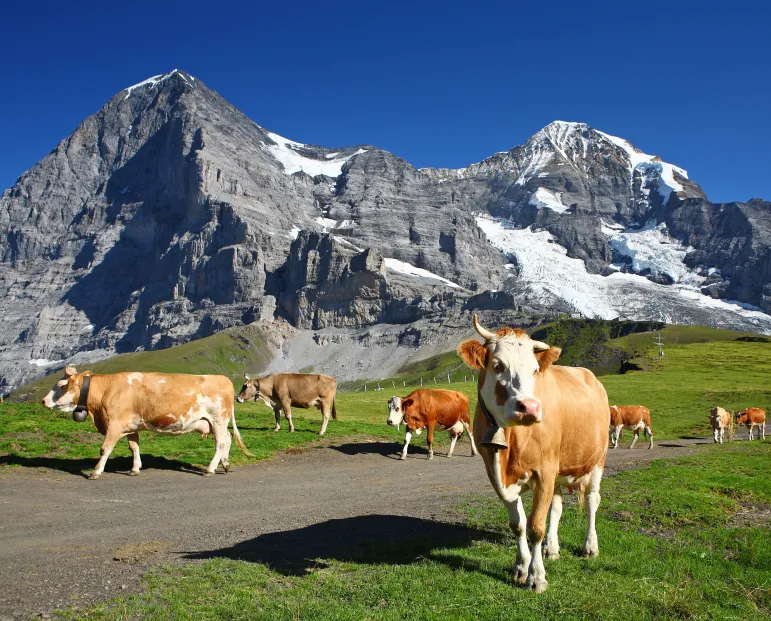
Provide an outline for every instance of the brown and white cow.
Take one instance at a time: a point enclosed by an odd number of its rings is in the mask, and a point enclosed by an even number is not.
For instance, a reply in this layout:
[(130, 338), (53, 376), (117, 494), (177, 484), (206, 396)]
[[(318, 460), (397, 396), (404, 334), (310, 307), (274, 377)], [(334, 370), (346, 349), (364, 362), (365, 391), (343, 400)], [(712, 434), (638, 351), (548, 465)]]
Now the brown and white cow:
[(322, 411), (323, 418), (320, 435), (325, 435), (330, 416), (337, 421), (335, 396), (336, 392), (336, 380), (330, 376), (318, 374), (276, 373), (255, 380), (244, 374), (245, 382), (237, 398), (239, 403), (249, 400), (261, 400), (275, 411), (275, 432), (280, 430), (280, 413), (283, 408), (291, 432), (294, 431), (291, 407), (308, 408), (315, 406)]
[(64, 375), (42, 401), (44, 407), (73, 413), (73, 419), (82, 422), (89, 415), (95, 426), (105, 437), (101, 450), (101, 457), (89, 479), (97, 479), (103, 473), (106, 461), (117, 442), (125, 435), (133, 455), (132, 475), (138, 475), (141, 468), (139, 445), (139, 431), (148, 430), (174, 435), (197, 432), (203, 436), (214, 433), (215, 453), (206, 474), (213, 474), (221, 461), (226, 473), (230, 469), (229, 456), (231, 438), (227, 428), (232, 416), (233, 433), (240, 450), (249, 456), (236, 425), (233, 401), (233, 385), (225, 376), (127, 372), (108, 374), (77, 373), (75, 367), (67, 366)]
[(633, 430), (634, 434), (634, 438), (629, 448), (633, 448), (637, 441), (641, 430), (644, 431), (645, 436), (649, 438), (649, 449), (653, 448), (653, 436), (651, 426), (651, 421), (650, 412), (647, 407), (638, 405), (629, 405), (621, 406), (614, 405), (609, 406), (610, 420), (609, 430), (613, 444), (613, 449), (617, 448), (620, 437), (623, 429)]
[[(588, 369), (553, 365), (562, 350), (531, 339), (523, 330), (505, 327), (493, 333), (481, 327), (474, 315), (474, 327), (485, 343), (473, 339), (461, 343), (457, 351), (467, 365), (479, 371), (478, 390), (479, 396), (474, 421), (474, 434), (479, 444), (489, 479), (508, 512), (511, 527), (518, 540), (516, 579), (538, 592), (545, 591), (547, 584), (542, 555), (542, 541), (547, 536), (546, 558), (559, 558), (558, 526), (562, 511), (561, 487), (577, 487), (582, 499), (585, 492), (588, 529), (583, 551), (586, 556), (598, 555), (598, 546), (595, 519), (600, 500), (600, 484), (607, 453), (608, 402), (605, 388)], [(533, 490), (533, 506), (525, 527), (525, 514), (520, 494), (527, 489)], [(549, 512), (549, 531), (546, 535), (546, 517)]]
[(753, 431), (756, 426), (760, 429), (761, 435), (761, 440), (765, 439), (766, 412), (760, 408), (752, 407), (736, 413), (736, 423), (747, 427), (749, 431), (749, 440), (753, 440), (754, 436)]
[(713, 439), (715, 443), (723, 443), (725, 429), (729, 429), (729, 441), (732, 439), (733, 421), (731, 413), (720, 407), (717, 406), (712, 408), (711, 407), (709, 419), (713, 432)]
[(452, 457), (456, 442), (466, 430), (471, 442), (471, 455), (475, 456), (477, 452), (473, 435), (470, 429), (470, 413), (468, 397), (461, 392), (441, 389), (418, 389), (403, 398), (394, 395), (388, 402), (389, 409), (388, 425), (406, 424), (405, 442), (400, 459), (405, 460), (413, 432), (420, 436), (422, 429), (427, 428), (427, 442), (429, 450), (429, 459), (433, 459), (433, 438), (436, 424), (447, 430), (451, 438), (451, 442), (447, 457)]

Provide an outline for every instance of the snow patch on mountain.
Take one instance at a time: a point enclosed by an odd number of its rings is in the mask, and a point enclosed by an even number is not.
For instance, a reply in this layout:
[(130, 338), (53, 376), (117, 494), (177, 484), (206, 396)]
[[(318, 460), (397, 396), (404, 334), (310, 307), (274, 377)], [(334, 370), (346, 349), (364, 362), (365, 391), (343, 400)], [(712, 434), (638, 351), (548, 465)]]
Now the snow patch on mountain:
[[(131, 86), (126, 89), (127, 93), (124, 101), (129, 98), (134, 90), (148, 85), (152, 88), (165, 80), (175, 74), (179, 74), (187, 83), (187, 77), (177, 69), (175, 69), (166, 74), (160, 74), (149, 78), (143, 81)], [(191, 78), (194, 82), (194, 78)]]
[(539, 187), (533, 194), (529, 200), (529, 204), (540, 209), (548, 208), (560, 214), (565, 212), (569, 208), (561, 202), (562, 193), (553, 191), (542, 187)]
[[(556, 242), (548, 231), (533, 231), (530, 227), (520, 230), (507, 220), (478, 215), (475, 221), (491, 243), (514, 261), (518, 270), (518, 282), (524, 284), (528, 295), (546, 305), (562, 300), (576, 313), (589, 318), (613, 319), (618, 318), (637, 320), (653, 318), (672, 323), (678, 323), (677, 307), (684, 303), (708, 309), (739, 314), (755, 322), (764, 332), (771, 332), (771, 317), (755, 307), (726, 300), (717, 300), (702, 294), (689, 285), (661, 285), (635, 274), (616, 272), (606, 276), (588, 273), (584, 261), (567, 257), (567, 250)], [(662, 249), (661, 264), (675, 263), (676, 248)], [(658, 243), (661, 248), (668, 244), (658, 228), (658, 233), (649, 233), (652, 238), (662, 235)], [(672, 264), (667, 268), (676, 271)]]
[(672, 191), (679, 192), (684, 190), (683, 186), (674, 179), (675, 172), (684, 178), (688, 178), (687, 171), (671, 164), (664, 162), (657, 156), (646, 154), (632, 145), (625, 139), (607, 134), (596, 129), (596, 132), (618, 147), (625, 153), (630, 162), (630, 170), (633, 178), (634, 170), (639, 170), (644, 176), (648, 176), (651, 171), (658, 173), (659, 180), (657, 189), (667, 203)]
[(398, 273), (419, 279), (422, 284), (435, 285), (442, 285), (454, 288), (462, 288), (458, 284), (451, 281), (425, 269), (419, 268), (409, 263), (393, 258), (384, 258), (386, 269)]
[(646, 271), (655, 275), (666, 275), (676, 283), (696, 288), (704, 282), (705, 278), (687, 267), (684, 262), (685, 255), (693, 249), (682, 246), (678, 241), (667, 234), (666, 225), (662, 224), (624, 231), (603, 230), (608, 237), (611, 248), (619, 254), (631, 259), (631, 270), (638, 274)]
[(317, 160), (302, 154), (297, 150), (307, 148), (305, 144), (290, 140), (271, 132), (266, 132), (273, 144), (267, 145), (261, 142), (261, 148), (269, 153), (283, 165), (285, 174), (290, 175), (299, 172), (304, 172), (311, 176), (324, 175), (331, 177), (338, 177), (342, 172), (343, 165), (355, 155), (366, 153), (365, 149), (360, 149), (351, 155), (322, 160)]

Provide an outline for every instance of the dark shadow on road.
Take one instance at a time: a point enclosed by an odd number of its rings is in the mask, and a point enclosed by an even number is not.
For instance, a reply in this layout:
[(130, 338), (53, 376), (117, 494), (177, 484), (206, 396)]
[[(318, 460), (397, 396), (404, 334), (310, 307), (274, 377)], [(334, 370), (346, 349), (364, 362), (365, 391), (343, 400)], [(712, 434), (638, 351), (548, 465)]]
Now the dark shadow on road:
[(358, 563), (404, 565), (424, 559), (435, 559), (448, 564), (443, 558), (451, 558), (437, 551), (448, 548), (468, 547), (478, 540), (499, 541), (504, 538), (500, 533), (476, 529), (457, 524), (451, 524), (404, 516), (388, 515), (364, 515), (350, 518), (331, 520), (299, 529), (262, 535), (226, 548), (204, 552), (188, 553), (184, 558), (199, 559), (226, 558), (264, 564), (273, 570), (286, 575), (300, 576), (327, 566), (325, 561), (332, 560)]
[[(75, 458), (71, 459), (51, 457), (25, 457), (12, 454), (0, 456), (0, 466), (7, 465), (19, 466), (27, 468), (45, 468), (85, 476), (95, 468), (98, 458)], [(160, 457), (142, 455), (142, 472), (153, 469), (168, 470), (174, 470), (199, 474), (203, 474), (205, 470), (177, 460)], [(132, 466), (132, 457), (117, 457), (107, 461), (105, 473), (128, 473)]]
[[(374, 441), (372, 442), (354, 442), (337, 445), (332, 445), (328, 447), (346, 455), (355, 455), (372, 454), (390, 458), (399, 459), (403, 446), (403, 442), (394, 443)], [(415, 455), (428, 456), (428, 448), (421, 446), (414, 446), (411, 444), (408, 450), (408, 458)], [(435, 449), (435, 456), (439, 453)]]

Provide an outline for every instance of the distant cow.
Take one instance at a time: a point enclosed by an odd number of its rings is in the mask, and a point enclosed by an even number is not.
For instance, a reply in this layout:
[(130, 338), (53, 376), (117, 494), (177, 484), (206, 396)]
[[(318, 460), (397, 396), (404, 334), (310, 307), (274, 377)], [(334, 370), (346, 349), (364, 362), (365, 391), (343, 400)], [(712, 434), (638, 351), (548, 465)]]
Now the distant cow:
[(322, 411), (323, 418), (320, 435), (325, 435), (330, 416), (337, 421), (335, 396), (336, 392), (336, 380), (330, 376), (317, 374), (277, 373), (258, 379), (252, 379), (245, 373), (245, 382), (237, 398), (239, 403), (249, 400), (261, 400), (274, 410), (276, 423), (275, 432), (280, 430), (280, 413), (283, 408), (291, 432), (294, 431), (291, 407), (308, 408), (314, 406)]
[(713, 432), (713, 439), (715, 443), (723, 443), (724, 433), (727, 427), (729, 430), (729, 442), (732, 438), (732, 425), (733, 423), (731, 414), (720, 406), (711, 408), (709, 419)]
[(754, 440), (754, 435), (753, 433), (755, 426), (759, 427), (761, 434), (761, 439), (765, 439), (765, 430), (766, 412), (759, 408), (752, 407), (740, 412), (736, 412), (736, 423), (747, 427), (749, 431), (749, 440)]
[(634, 438), (629, 448), (633, 448), (639, 438), (639, 433), (642, 429), (649, 440), (649, 450), (653, 445), (653, 436), (651, 426), (650, 410), (645, 406), (633, 405), (620, 406), (614, 405), (609, 407), (610, 419), (610, 423), (609, 428), (614, 449), (617, 448), (620, 437), (623, 429), (633, 430), (634, 434)]
[(139, 431), (148, 430), (174, 435), (198, 431), (203, 437), (213, 432), (215, 440), (215, 454), (205, 474), (213, 474), (220, 461), (226, 472), (230, 469), (229, 458), (231, 438), (227, 429), (228, 421), (232, 418), (234, 436), (241, 451), (250, 456), (237, 429), (233, 404), (233, 387), (229, 379), (225, 376), (127, 372), (111, 374), (93, 374), (89, 371), (78, 373), (74, 367), (68, 366), (63, 377), (45, 397), (42, 402), (46, 408), (72, 412), (74, 420), (83, 421), (89, 415), (95, 426), (105, 437), (101, 450), (101, 457), (89, 479), (98, 479), (103, 472), (106, 462), (115, 445), (125, 435), (133, 454), (132, 475), (138, 475), (141, 468), (139, 448)]
[(405, 442), (400, 459), (405, 460), (413, 432), (420, 434), (423, 428), (427, 428), (427, 442), (429, 450), (429, 459), (433, 459), (433, 443), (434, 431), (437, 424), (448, 431), (452, 441), (446, 457), (451, 457), (457, 441), (466, 430), (471, 442), (471, 455), (475, 456), (477, 452), (473, 435), (470, 429), (470, 414), (468, 397), (460, 392), (441, 389), (418, 389), (403, 398), (394, 395), (389, 401), (389, 413), (387, 425), (398, 425), (403, 422), (406, 426)]

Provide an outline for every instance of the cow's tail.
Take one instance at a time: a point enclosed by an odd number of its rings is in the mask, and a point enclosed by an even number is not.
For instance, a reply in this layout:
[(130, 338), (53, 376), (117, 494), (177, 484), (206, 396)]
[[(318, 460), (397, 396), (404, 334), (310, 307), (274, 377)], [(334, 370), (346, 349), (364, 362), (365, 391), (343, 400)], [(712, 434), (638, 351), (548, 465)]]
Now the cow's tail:
[(332, 418), (333, 420), (337, 420), (336, 402), (336, 398), (333, 398), (332, 408), (331, 410)]
[(235, 408), (233, 407), (232, 413), (232, 417), (233, 435), (236, 441), (238, 447), (244, 455), (251, 457), (255, 457), (252, 453), (248, 451), (243, 441), (240, 433), (237, 427), (235, 415)]

